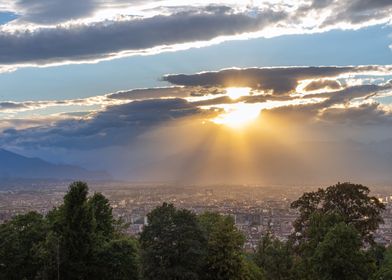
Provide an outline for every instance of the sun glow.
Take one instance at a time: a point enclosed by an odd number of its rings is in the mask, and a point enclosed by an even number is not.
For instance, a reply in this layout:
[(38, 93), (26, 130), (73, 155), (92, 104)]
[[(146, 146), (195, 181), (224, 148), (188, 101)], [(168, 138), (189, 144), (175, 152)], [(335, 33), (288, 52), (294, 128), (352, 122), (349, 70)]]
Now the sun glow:
[(245, 96), (249, 95), (251, 89), (247, 87), (229, 87), (231, 88), (226, 88), (226, 92), (227, 96), (228, 96), (233, 100), (235, 100), (243, 96)]
[(239, 128), (251, 123), (253, 121), (259, 116), (262, 107), (257, 104), (248, 104), (240, 103), (235, 105), (235, 107), (230, 108), (226, 109), (226, 112), (218, 116), (214, 119), (212, 121), (217, 124), (225, 125), (229, 127), (235, 128)]

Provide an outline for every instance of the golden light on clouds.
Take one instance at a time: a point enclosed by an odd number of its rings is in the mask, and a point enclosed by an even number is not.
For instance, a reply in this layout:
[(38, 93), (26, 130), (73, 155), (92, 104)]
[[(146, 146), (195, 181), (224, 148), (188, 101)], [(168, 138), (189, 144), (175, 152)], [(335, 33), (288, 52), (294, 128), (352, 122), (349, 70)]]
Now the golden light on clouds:
[(234, 104), (228, 108), (225, 109), (226, 112), (218, 116), (212, 120), (214, 123), (228, 126), (234, 128), (239, 128), (244, 126), (250, 123), (256, 119), (259, 115), (261, 111), (262, 107), (260, 104), (253, 104), (237, 103), (239, 104)]
[(248, 87), (228, 87), (230, 88), (226, 88), (226, 93), (231, 99), (235, 100), (243, 96), (245, 96), (249, 95), (251, 89)]

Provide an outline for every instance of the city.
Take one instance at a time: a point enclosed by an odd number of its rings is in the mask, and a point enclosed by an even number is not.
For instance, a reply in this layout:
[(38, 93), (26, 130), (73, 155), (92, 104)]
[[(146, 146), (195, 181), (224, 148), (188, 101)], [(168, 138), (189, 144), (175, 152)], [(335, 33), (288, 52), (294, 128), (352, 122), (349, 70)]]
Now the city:
[[(208, 211), (233, 216), (236, 227), (247, 237), (244, 247), (246, 251), (254, 251), (262, 236), (268, 231), (280, 239), (285, 241), (293, 231), (292, 223), (297, 217), (297, 212), (290, 207), (291, 202), (297, 199), (305, 192), (317, 190), (318, 186), (286, 186), (278, 185), (272, 186), (250, 185), (221, 185), (199, 186), (195, 185), (183, 186), (155, 183), (143, 184), (120, 182), (90, 182), (91, 192), (101, 192), (109, 199), (115, 217), (119, 218), (127, 224), (126, 233), (134, 237), (139, 234), (148, 222), (147, 215), (151, 210), (165, 202), (174, 204), (178, 208), (188, 209), (198, 214)], [(11, 187), (2, 187), (0, 194), (0, 223), (7, 221), (17, 214), (24, 214), (30, 211), (35, 211), (44, 214), (61, 203), (70, 181), (38, 181), (34, 183), (27, 183), (17, 182)], [(389, 185), (374, 188), (372, 192), (386, 207), (382, 214), (384, 221), (375, 234), (376, 242), (383, 245), (389, 245), (392, 241), (392, 196), (389, 192)]]

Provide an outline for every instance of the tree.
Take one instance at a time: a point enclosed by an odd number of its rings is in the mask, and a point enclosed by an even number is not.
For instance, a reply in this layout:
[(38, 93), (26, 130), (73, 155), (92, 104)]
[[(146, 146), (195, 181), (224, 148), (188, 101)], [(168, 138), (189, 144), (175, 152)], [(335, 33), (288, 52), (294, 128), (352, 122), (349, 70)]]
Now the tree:
[(139, 268), (140, 264), (138, 247), (136, 241), (130, 238), (124, 237), (124, 238), (108, 241), (110, 242), (105, 243), (98, 254), (98, 265), (94, 279), (101, 280), (109, 279), (116, 280), (134, 280), (139, 279), (140, 270)]
[(360, 236), (358, 232), (353, 225), (348, 225), (342, 222), (333, 227), (326, 235), (324, 239), (317, 247), (314, 255), (311, 260), (318, 279), (325, 280), (331, 280), (335, 279), (346, 280), (357, 280), (368, 279), (372, 272), (375, 266), (366, 254), (366, 253), (361, 250), (362, 244)]
[(323, 214), (331, 214), (340, 216), (346, 224), (353, 225), (360, 235), (363, 242), (368, 243), (373, 243), (373, 239), (372, 232), (378, 228), (379, 223), (383, 222), (381, 215), (384, 205), (375, 197), (369, 196), (369, 189), (363, 185), (347, 183), (338, 183), (337, 185), (331, 186), (326, 189), (320, 189), (315, 192), (304, 193), (300, 198), (292, 203), (291, 207), (299, 211), (299, 217), (294, 223), (294, 233), (291, 238), (299, 243), (304, 242), (309, 239), (308, 232), (309, 223), (311, 215), (317, 212)]
[(243, 236), (235, 226), (233, 218), (230, 216), (223, 216), (217, 213), (206, 212), (198, 217), (199, 221), (207, 240), (207, 247), (205, 260), (205, 264), (203, 270), (203, 279), (209, 280), (232, 279), (230, 280), (244, 279), (246, 275), (247, 269), (243, 253), (242, 247), (245, 241)]
[(264, 280), (266, 279), (264, 271), (251, 259), (247, 258), (244, 259), (245, 271), (245, 276), (241, 279), (248, 280)]
[(392, 248), (391, 246), (384, 250), (384, 252), (383, 257), (379, 268), (375, 273), (372, 278), (372, 279), (377, 280), (392, 280)]
[(176, 280), (185, 279), (199, 279), (202, 262), (204, 254), (205, 240), (196, 218), (196, 215), (187, 210), (181, 210), (177, 209), (171, 204), (164, 203), (162, 206), (156, 208), (148, 214), (148, 224), (144, 229), (140, 237), (140, 241), (142, 252), (143, 274), (146, 279)]
[(61, 238), (60, 244), (61, 256), (61, 274), (65, 276), (68, 279), (84, 279), (88, 277), (89, 271), (89, 267), (85, 264), (91, 264), (94, 250), (93, 246), (94, 228), (93, 216), (87, 204), (88, 185), (83, 182), (75, 182), (70, 185), (68, 193), (64, 197), (64, 206), (61, 208), (63, 217), (63, 230), (60, 234)]
[(255, 255), (255, 262), (264, 272), (266, 279), (282, 280), (285, 279), (294, 279), (292, 274), (293, 262), (293, 257), (290, 248), (289, 244), (281, 241), (273, 236), (270, 232), (267, 232), (262, 238), (259, 243)]
[(31, 279), (40, 276), (42, 264), (37, 256), (37, 245), (44, 240), (48, 229), (47, 225), (43, 217), (36, 212), (30, 212), (24, 215), (18, 215), (10, 221), (0, 225), (0, 279), (8, 279), (12, 280), (25, 279)]
[(103, 195), (98, 193), (88, 199), (88, 187), (86, 183), (80, 182), (75, 182), (70, 185), (67, 193), (64, 197), (64, 203), (58, 207), (53, 209), (44, 217), (34, 212), (23, 215), (17, 216), (7, 223), (0, 225), (0, 279), (92, 279), (139, 279), (139, 252), (136, 240), (127, 237), (118, 230), (119, 221), (114, 220), (109, 202)]
[(94, 218), (94, 228), (95, 226), (94, 232), (98, 235), (100, 239), (104, 238), (108, 239), (112, 238), (115, 231), (115, 226), (114, 228), (115, 220), (113, 217), (112, 210), (109, 200), (105, 196), (100, 193), (96, 193), (91, 197), (90, 197), (88, 201), (88, 205), (92, 214)]

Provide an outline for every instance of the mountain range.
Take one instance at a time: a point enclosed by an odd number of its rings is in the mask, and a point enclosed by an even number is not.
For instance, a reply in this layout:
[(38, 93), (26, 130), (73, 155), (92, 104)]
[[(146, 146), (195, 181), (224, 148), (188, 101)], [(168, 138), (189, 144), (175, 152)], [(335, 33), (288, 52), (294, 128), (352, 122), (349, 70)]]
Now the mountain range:
[(112, 178), (106, 171), (91, 171), (74, 165), (60, 164), (54, 164), (38, 158), (32, 158), (23, 156), (0, 148), (0, 178), (14, 179), (60, 179), (83, 180), (108, 180)]

